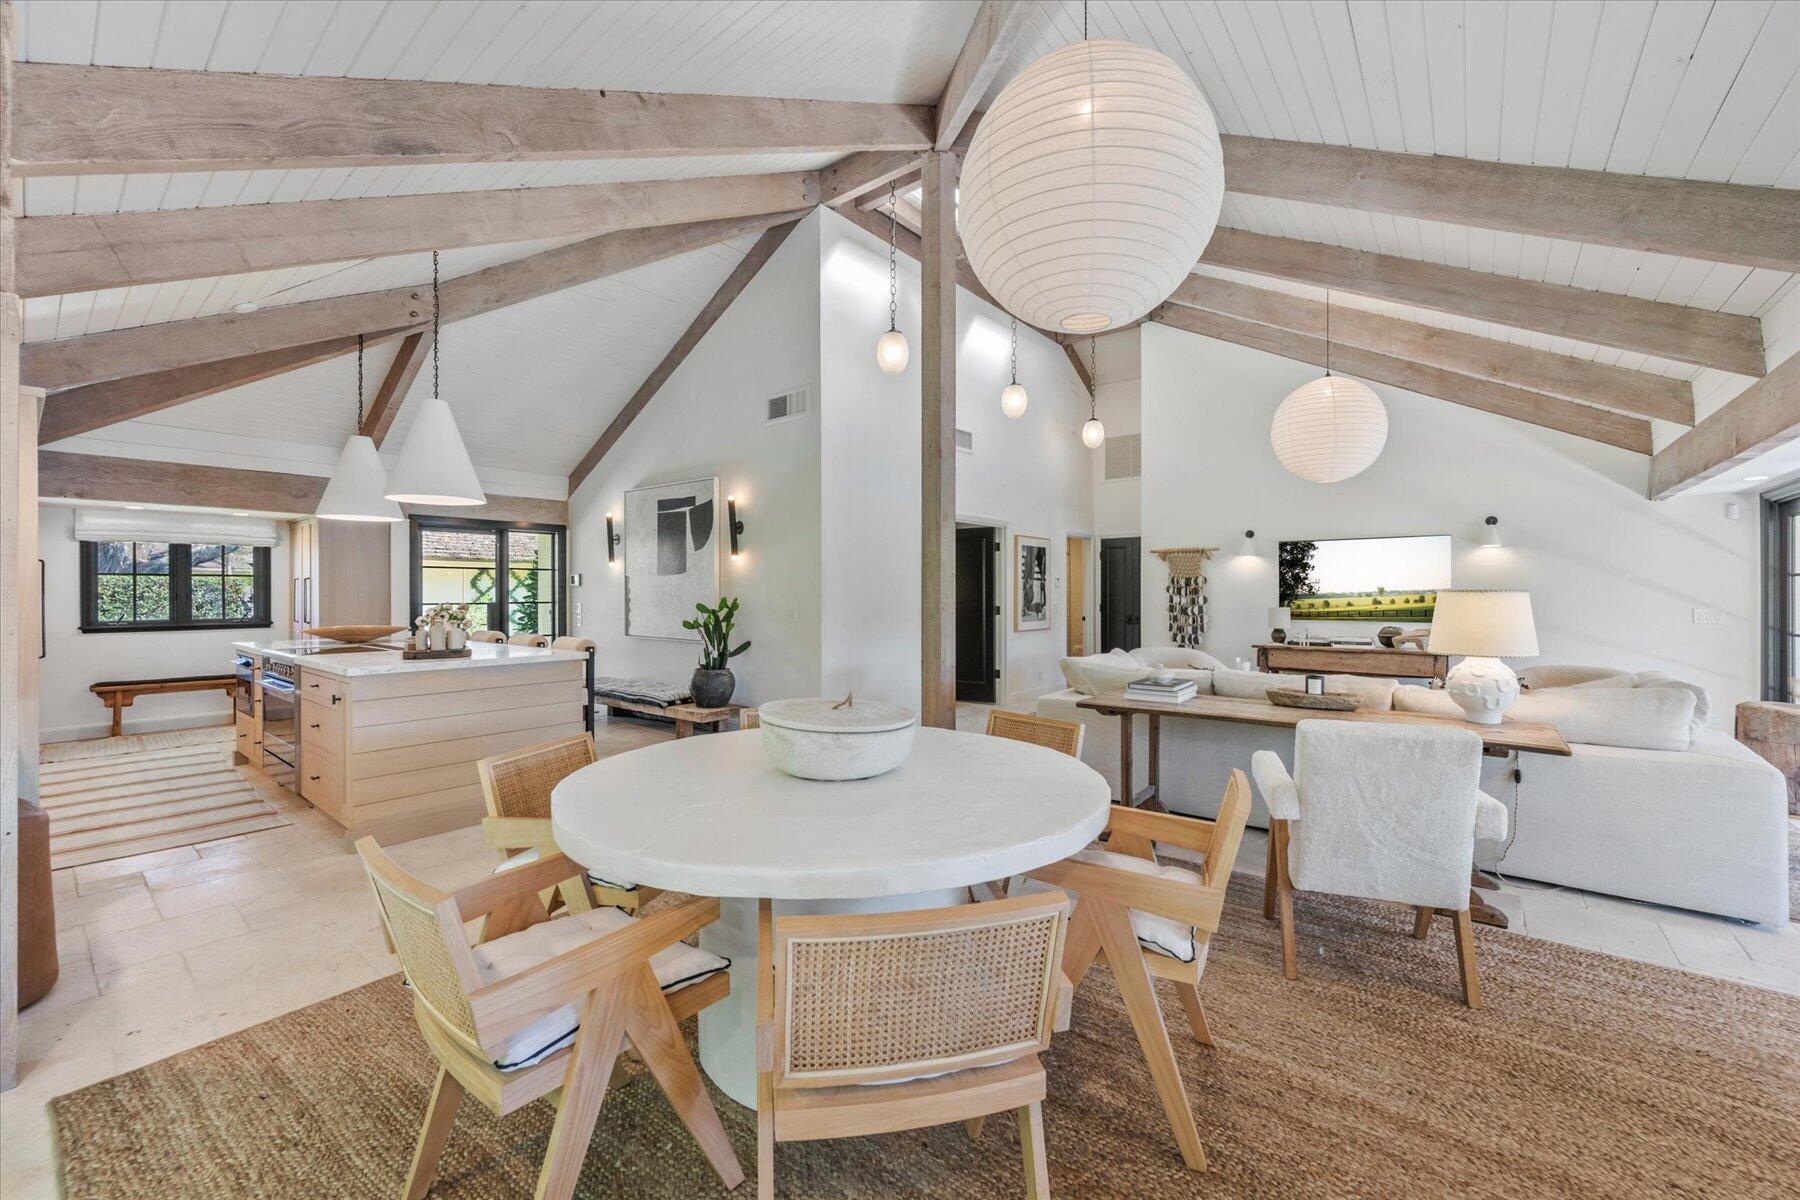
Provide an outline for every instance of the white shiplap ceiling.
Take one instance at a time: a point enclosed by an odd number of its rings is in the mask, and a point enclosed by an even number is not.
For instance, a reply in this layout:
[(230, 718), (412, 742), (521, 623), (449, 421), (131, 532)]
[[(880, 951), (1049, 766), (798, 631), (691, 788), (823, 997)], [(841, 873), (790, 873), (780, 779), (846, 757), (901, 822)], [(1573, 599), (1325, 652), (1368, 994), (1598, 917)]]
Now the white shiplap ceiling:
[[(1209, 97), (1226, 132), (1400, 151), (1800, 188), (1800, 4), (1790, 0), (1430, 0), (1099, 0), (1088, 7), (1091, 34), (1151, 44), (1187, 67)], [(805, 0), (682, 2), (567, 0), (21, 0), (21, 56), (29, 60), (232, 71), (910, 102), (934, 100), (974, 19), (976, 0), (868, 4)], [(447, 342), (469, 354), (471, 390), (505, 388), (530, 397), (471, 447), (484, 470), (563, 474), (744, 252), (742, 241), (457, 325)], [(1763, 317), (1795, 288), (1793, 276), (1775, 272), (1258, 197), (1228, 196), (1222, 222), (1235, 227), (1622, 294)], [(23, 202), (27, 216), (811, 169), (831, 156), (768, 155), (737, 158), (492, 164), (26, 180)], [(219, 312), (248, 299), (268, 306), (425, 280), (428, 256), (401, 257), (27, 301), (27, 339), (62, 337)], [(174, 431), (293, 441), (312, 450), (339, 445), (352, 420), (346, 359), (179, 407), (105, 432), (106, 438), (170, 439)], [(1694, 379), (1704, 412), (1748, 381), (1657, 359), (1399, 306), (1337, 297), (1381, 312), (1617, 365)], [(1025, 30), (993, 90), (1039, 55), (1082, 36), (1080, 0), (1030, 0)], [(528, 254), (554, 243), (523, 243), (446, 253), (447, 277)], [(579, 330), (573, 342), (539, 333)]]

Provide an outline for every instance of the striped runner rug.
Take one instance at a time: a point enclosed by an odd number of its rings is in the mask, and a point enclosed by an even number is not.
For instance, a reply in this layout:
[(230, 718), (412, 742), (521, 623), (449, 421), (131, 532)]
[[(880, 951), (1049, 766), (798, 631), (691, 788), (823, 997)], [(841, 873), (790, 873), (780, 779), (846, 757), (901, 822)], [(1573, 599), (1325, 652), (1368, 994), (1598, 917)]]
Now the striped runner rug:
[(40, 761), (40, 804), (50, 816), (51, 866), (58, 869), (214, 840), (290, 824), (286, 817), (267, 802), (231, 762), (233, 730), (228, 726), (45, 746)]

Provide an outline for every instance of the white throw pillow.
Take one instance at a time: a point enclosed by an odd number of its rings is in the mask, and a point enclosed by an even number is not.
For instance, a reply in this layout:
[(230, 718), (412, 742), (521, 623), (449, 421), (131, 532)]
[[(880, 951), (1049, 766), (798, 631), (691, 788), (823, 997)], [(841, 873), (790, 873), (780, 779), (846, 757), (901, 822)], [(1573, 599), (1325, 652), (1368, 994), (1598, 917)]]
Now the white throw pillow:
[[(1570, 743), (1654, 750), (1683, 751), (1690, 747), (1694, 697), (1686, 688), (1565, 687), (1536, 689), (1522, 695), (1506, 712), (1509, 720), (1551, 724)], [(1395, 692), (1395, 709), (1400, 711), (1462, 718), (1464, 712), (1444, 691), (1405, 686)]]
[[(484, 984), (493, 984), (583, 946), (607, 934), (629, 927), (637, 918), (614, 908), (603, 908), (576, 915), (564, 915), (471, 948), (478, 974)], [(509, 1039), (493, 1062), (498, 1069), (510, 1071), (533, 1065), (571, 1044), (579, 1023), (578, 1005), (572, 1003), (537, 1019)], [(730, 968), (729, 960), (679, 942), (656, 953), (649, 960), (659, 986), (665, 992)]]
[(1222, 697), (1266, 701), (1269, 688), (1290, 688), (1296, 685), (1293, 677), (1278, 674), (1222, 668), (1212, 671), (1214, 693)]
[(1114, 650), (1106, 653), (1079, 657), (1065, 657), (1060, 660), (1061, 671), (1069, 688), (1086, 695), (1095, 694), (1087, 680), (1084, 669), (1088, 666), (1104, 664), (1116, 667), (1138, 667), (1136, 660), (1125, 650)]
[(1695, 706), (1692, 721), (1692, 733), (1696, 735), (1708, 727), (1711, 715), (1710, 695), (1704, 688), (1678, 679), (1663, 672), (1652, 670), (1633, 673), (1624, 673), (1569, 686), (1586, 689), (1619, 688), (1669, 688), (1689, 691), (1695, 696)]
[[(1211, 941), (1196, 946), (1196, 930), (1169, 917), (1131, 909), (1130, 916), (1133, 933), (1145, 948), (1185, 963), (1193, 963), (1198, 953), (1202, 968)], [(1100, 849), (1087, 849), (1070, 856), (1075, 860), (1135, 873), (1195, 884), (1203, 883), (1201, 876), (1192, 870), (1155, 863), (1138, 857)]]
[(1182, 647), (1143, 647), (1130, 652), (1131, 657), (1142, 665), (1152, 667), (1168, 667), (1198, 669), (1221, 669), (1227, 665), (1215, 657), (1201, 650)]

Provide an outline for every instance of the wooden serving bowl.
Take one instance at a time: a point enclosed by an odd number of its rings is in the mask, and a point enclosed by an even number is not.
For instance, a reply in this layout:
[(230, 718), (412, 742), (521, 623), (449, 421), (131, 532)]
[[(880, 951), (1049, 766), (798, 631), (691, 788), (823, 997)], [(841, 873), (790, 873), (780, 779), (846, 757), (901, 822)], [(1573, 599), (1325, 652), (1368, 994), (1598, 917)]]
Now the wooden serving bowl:
[(309, 628), (302, 631), (305, 636), (316, 637), (323, 639), (352, 644), (368, 643), (397, 632), (403, 631), (406, 627), (370, 625), (342, 625)]

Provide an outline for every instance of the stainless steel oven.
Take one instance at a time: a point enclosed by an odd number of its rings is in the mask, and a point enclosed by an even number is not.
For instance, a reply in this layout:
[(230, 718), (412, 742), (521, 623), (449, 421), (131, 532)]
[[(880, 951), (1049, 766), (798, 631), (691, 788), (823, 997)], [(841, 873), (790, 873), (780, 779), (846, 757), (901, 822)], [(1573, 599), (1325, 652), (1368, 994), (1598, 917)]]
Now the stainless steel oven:
[(297, 689), (297, 667), (265, 658), (261, 675), (263, 772), (281, 786), (296, 790), (300, 763), (299, 700)]
[(255, 718), (255, 677), (257, 661), (253, 655), (239, 654), (235, 656), (235, 675), (234, 704), (236, 711), (250, 718)]

